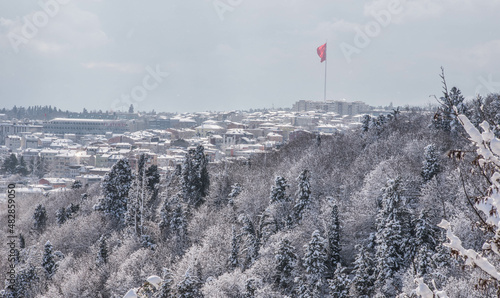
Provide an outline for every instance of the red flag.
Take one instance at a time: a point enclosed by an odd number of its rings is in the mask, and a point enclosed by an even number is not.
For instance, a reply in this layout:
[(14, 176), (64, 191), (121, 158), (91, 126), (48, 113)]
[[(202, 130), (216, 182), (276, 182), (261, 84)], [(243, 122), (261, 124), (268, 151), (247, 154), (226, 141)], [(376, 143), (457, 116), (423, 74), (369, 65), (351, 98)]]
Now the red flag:
[(321, 62), (325, 61), (326, 59), (326, 42), (325, 44), (318, 47), (317, 49), (317, 53), (320, 58), (321, 58)]

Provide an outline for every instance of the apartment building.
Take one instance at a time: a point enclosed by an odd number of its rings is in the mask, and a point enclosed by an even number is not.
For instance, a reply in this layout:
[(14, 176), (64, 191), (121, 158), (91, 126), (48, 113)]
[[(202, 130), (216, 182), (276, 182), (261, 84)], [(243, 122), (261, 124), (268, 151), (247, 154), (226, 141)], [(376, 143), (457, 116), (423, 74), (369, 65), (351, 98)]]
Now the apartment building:
[(106, 132), (119, 133), (123, 133), (129, 130), (126, 120), (114, 120), (92, 119), (82, 119), (60, 118), (56, 118), (44, 124), (43, 128), (44, 132), (59, 134), (73, 134), (77, 135), (90, 134), (105, 134)]

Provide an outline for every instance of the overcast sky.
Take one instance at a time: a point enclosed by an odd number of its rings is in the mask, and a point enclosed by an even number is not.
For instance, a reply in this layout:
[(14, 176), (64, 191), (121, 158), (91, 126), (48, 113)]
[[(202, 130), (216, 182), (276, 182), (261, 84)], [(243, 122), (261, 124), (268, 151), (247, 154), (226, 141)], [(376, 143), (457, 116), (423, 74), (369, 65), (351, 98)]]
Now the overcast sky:
[(83, 109), (126, 110), (132, 102), (137, 109), (175, 112), (210, 111), (272, 107), (291, 107), (294, 102), (302, 99), (323, 100), (324, 67), (316, 53), (316, 48), (328, 40), (328, 56), (327, 99), (361, 100), (371, 105), (423, 105), (434, 101), (429, 95), (441, 93), (440, 66), (445, 67), (448, 83), (461, 89), (466, 96), (500, 90), (500, 0), (378, 0), (374, 1), (330, 0), (159, 0), (141, 1), (119, 0), (40, 0), (51, 4), (44, 8), (36, 1), (4, 1), (0, 2), (0, 106), (52, 105), (65, 110), (79, 111)]

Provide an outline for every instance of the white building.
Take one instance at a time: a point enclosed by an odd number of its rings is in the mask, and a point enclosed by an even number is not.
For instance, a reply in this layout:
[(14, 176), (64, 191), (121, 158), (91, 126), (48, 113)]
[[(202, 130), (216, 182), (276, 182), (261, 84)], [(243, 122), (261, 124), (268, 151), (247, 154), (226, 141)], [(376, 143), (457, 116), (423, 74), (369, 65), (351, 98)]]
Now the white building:
[(13, 152), (14, 152), (18, 151), (21, 147), (21, 137), (14, 135), (10, 135), (5, 138), (5, 144), (7, 148)]
[(56, 118), (43, 125), (44, 132), (47, 132), (59, 134), (73, 134), (77, 135), (88, 134), (104, 134), (107, 132), (119, 133), (123, 133), (129, 130), (126, 120), (114, 120), (92, 119), (82, 119), (60, 118)]

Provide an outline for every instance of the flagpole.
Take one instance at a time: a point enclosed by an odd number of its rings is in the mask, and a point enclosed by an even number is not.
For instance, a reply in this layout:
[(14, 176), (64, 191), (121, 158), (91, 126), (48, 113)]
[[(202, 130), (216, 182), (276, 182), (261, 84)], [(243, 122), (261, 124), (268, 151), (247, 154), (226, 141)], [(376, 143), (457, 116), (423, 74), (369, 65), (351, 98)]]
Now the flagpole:
[(328, 59), (327, 54), (327, 41), (325, 44), (325, 74), (324, 91), (324, 100), (326, 103), (326, 91), (327, 75), (327, 63)]
[(328, 40), (327, 38), (325, 45), (325, 90), (324, 94), (323, 101), (326, 101), (326, 72), (327, 68), (326, 66), (328, 62), (328, 56), (326, 55), (326, 51), (328, 47)]

